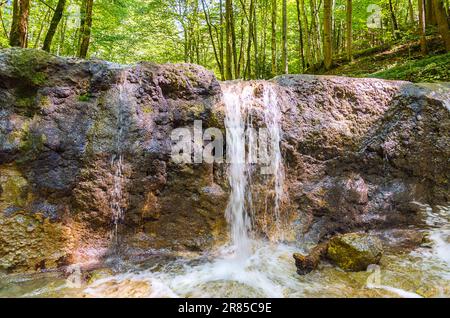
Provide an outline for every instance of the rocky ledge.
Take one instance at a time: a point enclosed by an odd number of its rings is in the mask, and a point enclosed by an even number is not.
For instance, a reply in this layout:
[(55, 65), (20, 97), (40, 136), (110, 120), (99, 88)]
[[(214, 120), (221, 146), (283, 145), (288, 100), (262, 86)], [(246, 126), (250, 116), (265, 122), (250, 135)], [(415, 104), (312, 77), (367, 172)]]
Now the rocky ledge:
[[(177, 164), (170, 160), (170, 133), (175, 127), (192, 127), (194, 119), (203, 120), (203, 128), (216, 127), (224, 131), (224, 115), (220, 84), (212, 73), (199, 66), (184, 64), (155, 65), (150, 63), (122, 66), (95, 60), (62, 59), (36, 50), (10, 49), (0, 51), (0, 268), (11, 272), (56, 268), (70, 263), (88, 261), (108, 255), (112, 248), (111, 232), (114, 228), (114, 209), (123, 211), (118, 228), (121, 249), (130, 254), (144, 254), (160, 248), (188, 251), (200, 251), (226, 240), (227, 226), (224, 216), (229, 190), (225, 166), (220, 164)], [(409, 226), (422, 226), (421, 204), (448, 204), (450, 193), (448, 183), (450, 171), (450, 84), (416, 85), (406, 82), (300, 75), (273, 78), (283, 115), (281, 148), (286, 170), (286, 191), (290, 200), (281, 207), (289, 228), (287, 240), (315, 244), (336, 234), (354, 231), (400, 231)], [(262, 82), (251, 82), (256, 94)], [(121, 181), (119, 189), (115, 186), (118, 175)], [(118, 157), (121, 163), (120, 171), (115, 165)]]

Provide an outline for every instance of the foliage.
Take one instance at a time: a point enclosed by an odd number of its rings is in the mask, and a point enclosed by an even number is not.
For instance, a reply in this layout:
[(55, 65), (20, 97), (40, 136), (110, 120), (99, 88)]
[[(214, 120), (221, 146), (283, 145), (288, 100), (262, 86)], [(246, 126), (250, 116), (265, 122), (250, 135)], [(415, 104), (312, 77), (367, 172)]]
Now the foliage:
[[(160, 63), (171, 62), (184, 62), (197, 63), (215, 71), (219, 77), (223, 69), (226, 42), (225, 21), (225, 0), (94, 0), (92, 29), (88, 56), (126, 64), (144, 60)], [(282, 0), (276, 0), (276, 11), (272, 6), (273, 0), (232, 0), (236, 55), (242, 68), (239, 77), (254, 78), (268, 78), (282, 72)], [(354, 0), (352, 21), (353, 51), (365, 50), (389, 44), (394, 41), (409, 41), (417, 39), (417, 21), (418, 17), (417, 0), (391, 0), (399, 30), (394, 30), (389, 0)], [(289, 73), (303, 73), (308, 68), (320, 64), (323, 59), (323, 0), (287, 0), (287, 52)], [(67, 0), (67, 4), (52, 42), (51, 53), (63, 56), (77, 56), (80, 40), (80, 6), (83, 0)], [(27, 37), (27, 47), (41, 48), (58, 0), (32, 0)], [(332, 37), (334, 57), (345, 56), (345, 29), (347, 0), (334, 0), (333, 5)], [(0, 1), (0, 48), (8, 46), (8, 33), (11, 27), (12, 15), (12, 0)], [(272, 65), (272, 10), (276, 16), (275, 34), (275, 66)], [(305, 6), (306, 21), (301, 17), (302, 38), (300, 34), (297, 2)], [(374, 28), (367, 25), (371, 17), (379, 12), (381, 24)], [(437, 30), (431, 25), (427, 32), (432, 33)], [(410, 3), (413, 7), (413, 21), (410, 14)], [(309, 57), (306, 51), (308, 45), (312, 49)], [(273, 75), (273, 66), (277, 71)], [(250, 12), (253, 4), (254, 12)]]
[(377, 72), (370, 76), (373, 77), (396, 80), (406, 80), (414, 82), (427, 82), (446, 81), (450, 81), (450, 53), (434, 56), (419, 60), (408, 61), (391, 67), (389, 69)]

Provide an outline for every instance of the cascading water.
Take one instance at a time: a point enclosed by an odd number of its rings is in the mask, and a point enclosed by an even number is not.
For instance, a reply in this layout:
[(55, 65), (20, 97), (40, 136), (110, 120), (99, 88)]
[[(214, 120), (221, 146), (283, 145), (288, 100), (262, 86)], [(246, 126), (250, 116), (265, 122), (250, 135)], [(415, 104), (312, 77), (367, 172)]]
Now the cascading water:
[(118, 86), (118, 93), (117, 122), (117, 131), (114, 151), (111, 157), (111, 167), (113, 174), (113, 185), (111, 193), (111, 197), (110, 206), (112, 214), (112, 219), (114, 227), (114, 232), (111, 234), (118, 244), (118, 225), (124, 219), (123, 196), (124, 181), (123, 174), (123, 143), (125, 122), (124, 121), (124, 112), (126, 108), (127, 101), (126, 84), (126, 80), (124, 76)]
[(274, 200), (274, 213), (276, 234), (283, 240), (283, 233), (281, 226), (280, 204), (284, 198), (284, 171), (280, 146), (281, 142), (281, 111), (278, 102), (276, 93), (270, 85), (267, 90), (266, 88), (263, 93), (264, 105), (264, 116), (271, 142), (269, 145), (271, 150), (269, 173), (274, 177), (274, 189), (275, 193)]
[[(268, 83), (256, 85), (247, 83), (237, 82), (223, 86), (223, 95), (225, 106), (225, 123), (227, 139), (227, 161), (229, 165), (229, 180), (231, 191), (229, 202), (226, 211), (226, 216), (230, 225), (232, 242), (235, 247), (237, 258), (248, 257), (251, 251), (251, 242), (250, 238), (253, 208), (251, 182), (253, 173), (258, 173), (254, 168), (255, 163), (262, 164), (260, 174), (269, 175), (273, 180), (272, 184), (274, 195), (273, 210), (277, 233), (281, 233), (280, 218), (280, 203), (283, 197), (283, 183), (284, 175), (280, 148), (281, 136), (281, 113), (273, 87)], [(256, 132), (254, 128), (252, 114), (253, 109), (260, 114), (265, 125), (259, 133), (260, 137), (265, 135), (264, 140), (260, 138), (256, 148)], [(256, 91), (262, 89), (262, 96), (259, 103), (255, 103), (259, 100), (255, 95)], [(267, 143), (263, 148), (261, 144), (263, 140)]]

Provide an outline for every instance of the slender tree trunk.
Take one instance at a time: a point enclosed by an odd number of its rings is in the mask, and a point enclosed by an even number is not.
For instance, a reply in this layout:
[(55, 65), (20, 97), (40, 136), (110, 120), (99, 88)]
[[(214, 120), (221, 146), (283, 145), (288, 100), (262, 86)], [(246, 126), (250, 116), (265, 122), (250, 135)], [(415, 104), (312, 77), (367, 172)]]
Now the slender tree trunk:
[(206, 0), (201, 0), (207, 26), (208, 26), (208, 31), (213, 49), (215, 59), (219, 69), (219, 71), (221, 75), (221, 79), (224, 80), (224, 77), (223, 66), (221, 63), (221, 61), (218, 53), (217, 50), (213, 35), (212, 28), (209, 11), (206, 6), (205, 1)]
[(302, 63), (302, 73), (305, 69), (305, 61), (304, 50), (303, 37), (303, 33), (301, 19), (300, 0), (296, 0), (297, 16), (299, 31), (299, 50), (300, 56)]
[(223, 33), (224, 27), (223, 29), (224, 24), (223, 9), (223, 1), (219, 0), (219, 7), (220, 5), (219, 12), (219, 20), (220, 24), (219, 29), (219, 36), (218, 34), (219, 40), (219, 51), (220, 61), (222, 68), (221, 72), (223, 76), (222, 80), (225, 80), (224, 60), (224, 45), (223, 41), (224, 37), (224, 31)]
[(57, 6), (53, 15), (53, 17), (46, 35), (43, 46), (43, 50), (49, 52), (53, 38), (63, 14), (66, 2), (66, 0), (59, 0)]
[(4, 22), (2, 12), (3, 14), (3, 5), (7, 3), (5, 2), (3, 3), (1, 3), (0, 8), (0, 18), (2, 29), (6, 38), (9, 38), (8, 32), (7, 30)]
[(255, 74), (256, 78), (260, 78), (260, 70), (262, 66), (260, 63), (260, 58), (259, 54), (260, 54), (259, 50), (258, 37), (258, 28), (257, 30), (258, 24), (258, 18), (256, 13), (257, 9), (257, 0), (254, 1), (253, 14), (253, 25), (254, 23), (253, 30), (253, 35), (254, 39), (253, 40), (254, 44), (254, 48), (255, 68)]
[(277, 74), (277, 63), (276, 56), (277, 58), (276, 35), (277, 11), (277, 0), (271, 0), (271, 8), (272, 6), (271, 15), (271, 70), (272, 76), (276, 76)]
[(314, 62), (316, 63), (322, 60), (322, 47), (321, 43), (322, 41), (322, 37), (320, 27), (319, 17), (319, 13), (320, 3), (318, 7), (316, 1), (317, 0), (310, 0), (311, 18), (311, 31), (312, 53), (314, 56)]
[(60, 35), (57, 54), (59, 55), (64, 51), (64, 47), (66, 34), (68, 20), (67, 16), (65, 17), (63, 17), (63, 21), (61, 30)]
[(232, 72), (233, 55), (232, 50), (233, 45), (232, 32), (232, 9), (233, 11), (232, 4), (232, 0), (226, 0), (225, 14), (226, 32), (226, 57), (225, 76), (226, 80), (230, 80), (233, 79)]
[(346, 52), (347, 58), (350, 62), (351, 61), (353, 57), (352, 48), (352, 0), (347, 0), (346, 15)]
[(331, 4), (332, 6), (331, 0), (325, 0), (324, 3), (324, 41), (323, 45), (324, 51), (324, 59), (325, 69), (329, 70), (331, 68), (332, 62), (332, 46), (331, 25), (332, 15), (331, 8)]
[(409, 21), (411, 25), (415, 25), (414, 8), (412, 0), (408, 0), (408, 11)]
[(240, 45), (238, 61), (238, 71), (239, 77), (241, 73), (242, 75), (242, 71), (244, 71), (244, 78), (245, 76), (245, 44), (244, 46), (245, 40), (245, 29), (244, 24), (245, 26), (245, 21), (244, 17), (241, 18), (240, 27)]
[(11, 26), (10, 37), (9, 41), (11, 46), (16, 46), (24, 48), (27, 46), (28, 19), (29, 15), (30, 4), (30, 0), (13, 0), (13, 18)]
[(284, 74), (288, 74), (289, 72), (288, 67), (288, 63), (287, 42), (287, 0), (283, 0), (282, 5), (282, 22), (283, 26), (282, 27), (283, 32), (282, 33), (282, 54), (283, 70)]
[(433, 0), (433, 4), (435, 11), (435, 15), (437, 22), (438, 26), (438, 30), (444, 42), (447, 52), (450, 52), (450, 35), (448, 18), (446, 12), (444, 8), (444, 4), (443, 0)]
[(308, 26), (308, 22), (306, 13), (304, 0), (300, 0), (300, 9), (305, 31), (304, 33), (305, 37), (305, 41), (306, 61), (306, 67), (308, 68), (310, 63), (313, 63), (312, 60), (310, 48), (311, 47), (310, 38), (310, 34)]
[(92, 23), (93, 0), (82, 0), (82, 10), (84, 10), (84, 19), (82, 13), (82, 24), (80, 30), (80, 46), (79, 50), (78, 57), (82, 58), (86, 58), (89, 47)]
[[(254, 27), (252, 19), (253, 19), (253, 13), (252, 15), (253, 7), (253, 0), (250, 0), (250, 5), (249, 12), (246, 11), (244, 2), (242, 2), (242, 7), (248, 23), (248, 31), (247, 52), (246, 67), (244, 77), (244, 78), (248, 79), (252, 79), (251, 54), (252, 41), (254, 41), (253, 32), (253, 27)], [(255, 65), (257, 63), (256, 59), (255, 61)]]
[(395, 38), (399, 37), (398, 36), (398, 31), (399, 31), (397, 19), (395, 14), (392, 2), (392, 0), (389, 0), (389, 8), (391, 19), (394, 35)]
[[(260, 51), (260, 58), (262, 67), (261, 70), (260, 77), (262, 78), (266, 78), (270, 77), (270, 71), (268, 74), (266, 67), (267, 58), (266, 54), (267, 42), (267, 28), (265, 27), (263, 29), (261, 44)], [(262, 11), (262, 25), (266, 26), (268, 22), (268, 15), (269, 1), (265, 0), (263, 4)]]
[(234, 78), (239, 78), (241, 74), (238, 74), (238, 68), (237, 49), (236, 35), (235, 28), (235, 23), (233, 6), (231, 6), (231, 13), (230, 11), (231, 19), (231, 29), (232, 49), (233, 66), (234, 74)]
[(419, 18), (419, 28), (420, 40), (421, 52), (424, 57), (427, 53), (426, 34), (425, 13), (425, 0), (418, 0)]

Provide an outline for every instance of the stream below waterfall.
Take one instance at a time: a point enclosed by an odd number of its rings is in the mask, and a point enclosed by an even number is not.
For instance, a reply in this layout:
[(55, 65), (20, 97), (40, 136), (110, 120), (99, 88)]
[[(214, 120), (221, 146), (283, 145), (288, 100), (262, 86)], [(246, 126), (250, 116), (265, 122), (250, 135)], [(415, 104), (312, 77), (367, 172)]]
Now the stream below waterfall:
[[(428, 208), (424, 211), (428, 226), (420, 231), (428, 232), (429, 244), (403, 254), (384, 254), (379, 266), (360, 272), (345, 272), (324, 261), (317, 270), (303, 276), (297, 275), (292, 253), (303, 251), (301, 245), (283, 243), (281, 232), (282, 217), (280, 207), (284, 198), (282, 161), (279, 144), (281, 136), (280, 114), (274, 94), (270, 87), (265, 87), (261, 95), (262, 116), (270, 138), (268, 149), (271, 154), (264, 173), (270, 176), (268, 183), (272, 186), (271, 219), (272, 231), (279, 235), (267, 235), (268, 239), (257, 238), (253, 230), (253, 207), (250, 187), (256, 166), (246, 161), (246, 147), (243, 142), (244, 130), (252, 124), (249, 99), (253, 98), (246, 86), (235, 84), (224, 89), (226, 112), (227, 146), (231, 192), (226, 214), (230, 227), (230, 243), (203, 253), (177, 253), (165, 250), (154, 250), (146, 260), (136, 261), (125, 260), (116, 255), (95, 270), (83, 271), (72, 264), (70, 272), (53, 271), (29, 274), (0, 274), (0, 297), (275, 297), (450, 297), (450, 207)], [(116, 180), (111, 203), (114, 225), (124, 216), (120, 204), (122, 189), (120, 185), (122, 158), (120, 146), (122, 131), (120, 127), (116, 152), (111, 161)], [(118, 115), (119, 125), (124, 120)]]
[(299, 247), (259, 240), (250, 242), (251, 253), (247, 259), (236, 258), (232, 247), (225, 247), (200, 255), (179, 255), (175, 258), (166, 251), (155, 251), (154, 257), (139, 263), (122, 261), (119, 266), (113, 266), (95, 270), (87, 275), (83, 273), (81, 280), (60, 272), (52, 272), (28, 274), (12, 274), (0, 276), (0, 297), (450, 297), (450, 207), (434, 212), (427, 208), (429, 229), (423, 230), (428, 232), (431, 242), (430, 246), (420, 247), (409, 253), (395, 255), (386, 253), (382, 258), (379, 269), (360, 272), (345, 272), (325, 262), (316, 270), (304, 276), (297, 275), (291, 253), (300, 251)]

